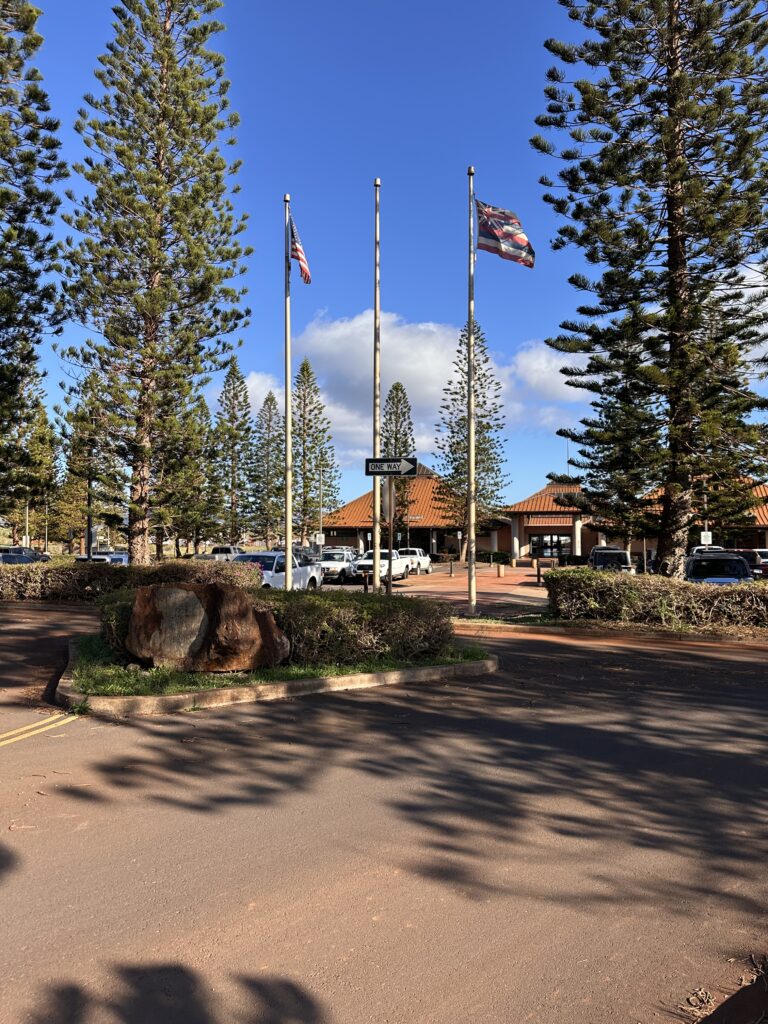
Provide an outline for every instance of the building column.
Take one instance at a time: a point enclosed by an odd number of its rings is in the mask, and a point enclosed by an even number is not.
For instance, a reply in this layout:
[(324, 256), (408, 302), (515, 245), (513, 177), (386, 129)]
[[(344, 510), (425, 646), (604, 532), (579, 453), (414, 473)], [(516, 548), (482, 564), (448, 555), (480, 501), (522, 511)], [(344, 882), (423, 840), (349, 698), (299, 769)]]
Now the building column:
[(511, 556), (514, 558), (520, 558), (520, 543), (519, 516), (514, 516), (510, 521), (511, 545)]
[(436, 530), (432, 529), (430, 531), (430, 554), (433, 555), (437, 553), (437, 535)]
[(499, 551), (498, 544), (498, 530), (490, 530), (490, 551), (495, 553)]
[(582, 554), (582, 521), (581, 517), (575, 517), (573, 521), (573, 540), (572, 549), (574, 556), (580, 557)]

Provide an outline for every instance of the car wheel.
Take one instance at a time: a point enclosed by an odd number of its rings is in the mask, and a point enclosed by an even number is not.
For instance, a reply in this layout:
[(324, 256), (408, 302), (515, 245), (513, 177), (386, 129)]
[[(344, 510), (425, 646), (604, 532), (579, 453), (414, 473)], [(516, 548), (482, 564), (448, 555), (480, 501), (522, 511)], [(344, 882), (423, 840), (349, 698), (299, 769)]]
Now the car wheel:
[(432, 568), (431, 564), (425, 569), (426, 574), (431, 574), (432, 572)]
[(343, 586), (346, 582), (346, 574), (345, 570), (341, 570), (338, 577), (338, 581), (339, 585)]
[(420, 564), (417, 564), (415, 568), (414, 573), (415, 575), (419, 576), (421, 572), (421, 569)]
[(307, 583), (307, 590), (315, 590), (317, 587), (317, 583), (314, 578), (310, 578)]
[(271, 589), (271, 585), (267, 583), (266, 583), (262, 585), (262, 589)]

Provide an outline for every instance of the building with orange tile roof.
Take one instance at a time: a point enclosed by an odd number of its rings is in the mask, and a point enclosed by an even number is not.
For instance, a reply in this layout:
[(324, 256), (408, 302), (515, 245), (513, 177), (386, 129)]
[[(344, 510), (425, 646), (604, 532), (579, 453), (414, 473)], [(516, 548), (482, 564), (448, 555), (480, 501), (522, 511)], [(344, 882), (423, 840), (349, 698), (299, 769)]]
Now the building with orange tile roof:
[[(594, 522), (581, 510), (567, 503), (567, 495), (581, 488), (550, 483), (523, 500), (501, 509), (477, 540), (478, 551), (503, 551), (516, 558), (538, 558), (583, 557), (596, 545), (617, 542), (606, 525)], [(444, 552), (455, 553), (461, 548), (458, 528), (447, 520), (437, 496), (438, 476), (420, 464), (419, 475), (411, 481), (412, 500), (406, 534), (396, 534), (395, 545), (419, 546), (433, 554)], [(372, 498), (370, 491), (341, 508), (326, 518), (326, 543), (349, 545), (362, 549), (370, 547), (372, 527)], [(726, 547), (768, 548), (768, 483), (757, 483), (754, 488), (755, 497), (762, 502), (754, 508), (754, 525), (730, 530), (722, 536), (715, 534), (713, 541)], [(653, 552), (656, 546), (655, 538), (646, 538), (646, 549)], [(644, 544), (641, 539), (633, 544), (633, 552), (640, 553)]]

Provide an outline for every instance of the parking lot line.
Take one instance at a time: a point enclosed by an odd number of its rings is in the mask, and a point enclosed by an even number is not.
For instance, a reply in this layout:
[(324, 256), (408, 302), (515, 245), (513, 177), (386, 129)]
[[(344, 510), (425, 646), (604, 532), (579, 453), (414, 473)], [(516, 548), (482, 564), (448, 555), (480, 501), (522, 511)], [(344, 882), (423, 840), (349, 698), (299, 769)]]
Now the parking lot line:
[(41, 733), (55, 728), (62, 727), (76, 720), (77, 716), (62, 714), (54, 721), (27, 730), (20, 735), (16, 735), (6, 739), (0, 739), (0, 747), (38, 736)]

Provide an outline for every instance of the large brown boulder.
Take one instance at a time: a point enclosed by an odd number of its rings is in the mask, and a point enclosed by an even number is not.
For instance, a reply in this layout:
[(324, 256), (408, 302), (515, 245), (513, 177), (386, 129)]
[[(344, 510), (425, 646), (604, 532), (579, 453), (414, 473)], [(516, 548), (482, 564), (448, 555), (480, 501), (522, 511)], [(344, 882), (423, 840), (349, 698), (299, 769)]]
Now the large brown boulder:
[(165, 666), (193, 672), (220, 672), (249, 670), (277, 665), (288, 656), (290, 647), (287, 639), (277, 626), (271, 611), (254, 609), (252, 598), (240, 587), (224, 583), (194, 584), (177, 583), (138, 587), (125, 646), (129, 652), (145, 663), (156, 666)]

